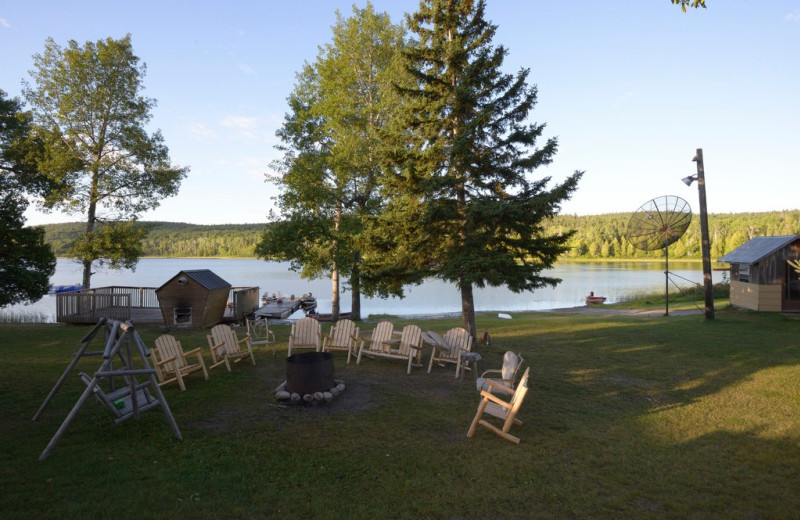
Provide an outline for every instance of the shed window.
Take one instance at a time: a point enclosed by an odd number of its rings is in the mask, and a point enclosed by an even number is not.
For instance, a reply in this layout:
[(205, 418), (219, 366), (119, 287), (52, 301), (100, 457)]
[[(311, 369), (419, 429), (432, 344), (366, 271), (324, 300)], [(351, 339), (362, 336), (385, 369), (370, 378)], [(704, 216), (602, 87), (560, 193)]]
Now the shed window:
[(750, 273), (750, 264), (739, 264), (739, 270), (738, 281), (744, 283), (749, 283)]

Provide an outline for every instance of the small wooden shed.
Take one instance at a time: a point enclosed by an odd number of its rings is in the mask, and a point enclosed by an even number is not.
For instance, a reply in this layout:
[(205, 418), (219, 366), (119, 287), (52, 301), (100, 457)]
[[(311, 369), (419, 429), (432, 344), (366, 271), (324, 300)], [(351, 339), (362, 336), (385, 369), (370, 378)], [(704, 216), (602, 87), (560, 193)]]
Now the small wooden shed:
[(187, 327), (210, 327), (223, 320), (231, 288), (230, 284), (208, 269), (181, 271), (156, 290), (160, 308), (166, 326)]
[(787, 261), (800, 259), (800, 238), (796, 235), (783, 236), (756, 237), (717, 260), (730, 264), (730, 303), (734, 306), (757, 311), (775, 312), (790, 311), (800, 311), (800, 276)]

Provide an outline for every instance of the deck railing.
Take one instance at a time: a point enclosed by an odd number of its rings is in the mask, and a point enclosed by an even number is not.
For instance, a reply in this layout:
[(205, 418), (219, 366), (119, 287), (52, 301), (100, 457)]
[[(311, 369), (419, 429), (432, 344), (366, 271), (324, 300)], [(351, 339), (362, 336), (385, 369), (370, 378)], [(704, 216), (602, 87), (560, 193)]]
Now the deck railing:
[(160, 308), (159, 302), (156, 293), (156, 288), (148, 287), (112, 286), (90, 289), (81, 292), (93, 292), (96, 294), (105, 294), (118, 295), (125, 294), (130, 296), (131, 302), (131, 307), (137, 308), (154, 309)]
[(103, 317), (127, 322), (131, 317), (131, 294), (98, 293), (90, 291), (76, 291), (57, 294), (57, 308), (56, 321), (62, 323), (80, 323), (93, 324)]

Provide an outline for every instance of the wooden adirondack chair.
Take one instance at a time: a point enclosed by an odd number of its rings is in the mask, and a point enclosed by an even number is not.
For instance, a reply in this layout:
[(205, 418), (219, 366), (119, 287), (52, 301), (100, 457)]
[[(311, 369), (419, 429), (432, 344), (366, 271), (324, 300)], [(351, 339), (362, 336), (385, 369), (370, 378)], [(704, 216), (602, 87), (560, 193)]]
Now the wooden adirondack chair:
[[(415, 325), (406, 325), (399, 337), (393, 332), (386, 337), (386, 329), (373, 331), (373, 337), (368, 352), (370, 356), (394, 359), (399, 359), (408, 362), (407, 374), (411, 374), (411, 368), (414, 363), (420, 364), (421, 358), (422, 346), (421, 329)], [(361, 349), (358, 354), (360, 360)], [(380, 339), (376, 339), (379, 335)]]
[(299, 348), (306, 349), (313, 349), (318, 352), (321, 350), (321, 329), (320, 322), (313, 318), (305, 317), (300, 319), (292, 325), (288, 345), (288, 356), (292, 356), (292, 351)]
[[(155, 347), (149, 350), (159, 382), (159, 387), (169, 383), (177, 382), (181, 390), (185, 392), (184, 376), (197, 371), (202, 371), (206, 380), (210, 378), (202, 356), (201, 347), (184, 352), (179, 341), (171, 335), (161, 335), (155, 341)], [(189, 357), (193, 357), (190, 362)]]
[(444, 363), (451, 363), (456, 365), (456, 378), (459, 375), (461, 366), (461, 354), (464, 352), (470, 352), (472, 347), (472, 337), (466, 329), (458, 327), (449, 330), (444, 337), (444, 345), (438, 345), (434, 348), (429, 362), (428, 373), (430, 373), (434, 362), (443, 366)]
[(250, 344), (253, 346), (273, 344), (273, 355), (275, 355), (276, 349), (274, 333), (269, 328), (267, 318), (252, 320), (247, 318), (246, 321), (247, 333), (250, 338)]
[[(500, 384), (493, 387), (493, 392), (512, 393), (516, 389), (517, 378), (525, 361), (522, 356), (511, 351), (508, 351), (504, 353), (502, 368), (485, 370), (480, 377), (478, 377), (476, 383), (478, 391), (489, 390), (489, 382), (495, 382)], [(506, 391), (510, 388), (511, 392)]]
[(327, 335), (323, 336), (322, 352), (333, 351), (348, 351), (347, 362), (349, 364), (352, 356), (357, 354), (357, 349), (359, 333), (359, 329), (354, 322), (348, 319), (342, 319), (333, 325)]
[(235, 331), (227, 325), (223, 324), (215, 325), (211, 330), (211, 334), (207, 338), (211, 351), (213, 363), (210, 367), (211, 369), (223, 364), (231, 371), (230, 361), (236, 363), (249, 356), (253, 365), (256, 365), (249, 336), (246, 336), (240, 340), (238, 339)]
[(368, 347), (366, 348), (367, 355), (374, 355), (383, 352), (386, 348), (386, 342), (391, 340), (393, 337), (393, 331), (394, 327), (392, 323), (388, 321), (381, 321), (376, 326), (369, 339), (362, 338), (357, 358), (357, 364), (360, 364), (362, 355), (365, 351), (365, 345)]
[[(519, 438), (509, 433), (511, 426), (523, 424), (516, 416), (528, 389), (529, 367), (524, 373), (516, 390), (507, 389), (513, 395), (509, 401), (504, 401), (492, 393), (493, 387), (501, 384), (492, 381), (488, 383), (490, 388), (481, 392), (482, 399), (467, 434), (470, 439), (474, 435), (477, 425), (481, 425), (496, 434), (516, 444), (520, 442)], [(485, 413), (504, 421), (501, 429), (482, 418)]]

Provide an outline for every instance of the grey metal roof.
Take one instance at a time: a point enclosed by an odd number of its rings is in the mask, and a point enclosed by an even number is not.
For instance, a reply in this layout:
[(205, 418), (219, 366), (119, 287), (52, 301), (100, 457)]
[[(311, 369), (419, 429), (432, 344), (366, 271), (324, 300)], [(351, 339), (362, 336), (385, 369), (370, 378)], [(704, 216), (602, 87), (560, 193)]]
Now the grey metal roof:
[(198, 270), (187, 270), (181, 271), (156, 290), (157, 293), (166, 286), (168, 285), (179, 276), (183, 274), (192, 279), (208, 290), (225, 289), (230, 289), (232, 285), (208, 269), (200, 269)]
[(232, 285), (208, 269), (200, 269), (198, 270), (189, 270), (181, 271), (209, 290), (220, 289), (224, 288), (229, 289)]
[(718, 262), (751, 264), (756, 263), (770, 254), (781, 249), (799, 238), (796, 234), (786, 236), (756, 237), (725, 255), (719, 258)]

